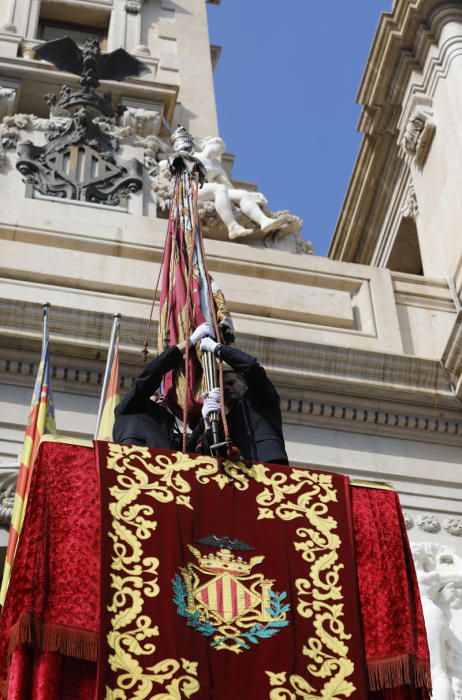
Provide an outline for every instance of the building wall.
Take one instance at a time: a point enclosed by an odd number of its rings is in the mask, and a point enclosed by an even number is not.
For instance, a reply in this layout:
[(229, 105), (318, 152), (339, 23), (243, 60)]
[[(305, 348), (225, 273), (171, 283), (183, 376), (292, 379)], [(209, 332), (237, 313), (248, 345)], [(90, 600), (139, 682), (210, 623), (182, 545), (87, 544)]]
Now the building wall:
[[(457, 294), (462, 246), (459, 236), (462, 127), (460, 123), (462, 22), (456, 9), (435, 0), (396, 1), (393, 12), (382, 18), (360, 92), (364, 107), (361, 123), (365, 136), (328, 259), (209, 238), (205, 241), (210, 270), (224, 291), (233, 314), (240, 346), (260, 358), (280, 392), (289, 458), (293, 463), (341, 471), (355, 478), (391, 481), (401, 494), (412, 542), (448, 547), (462, 555), (462, 527), (458, 529), (462, 510), (461, 312)], [(36, 198), (17, 170), (14, 146), (3, 149), (0, 189), (0, 483), (7, 498), (18, 459), (40, 348), (42, 303), (49, 302), (53, 381), (59, 433), (88, 439), (93, 433), (113, 314), (121, 313), (121, 376), (124, 390), (140, 371), (142, 346), (166, 231), (166, 221), (158, 212), (147, 167), (142, 189), (119, 208)], [(218, 133), (204, 0), (67, 0), (68, 17), (109, 17), (107, 50), (123, 45), (151, 67), (150, 75), (109, 86), (132, 110), (121, 127), (119, 156), (146, 162), (149, 140), (168, 136), (161, 119), (179, 120), (199, 137)], [(47, 110), (41, 97), (66, 82), (75, 85), (77, 80), (32, 56), (41, 4), (36, 0), (12, 0), (0, 4), (0, 87), (0, 116), (35, 112), (41, 119), (26, 118), (12, 125), (14, 138), (43, 144)], [(415, 105), (423, 105), (433, 131), (422, 165), (401, 143)], [(400, 256), (416, 256), (415, 244), (408, 237), (416, 228), (421, 257), (399, 267)], [(3, 523), (0, 544), (6, 542), (7, 526)], [(156, 347), (154, 323), (150, 350)], [(414, 223), (402, 228), (403, 218)]]

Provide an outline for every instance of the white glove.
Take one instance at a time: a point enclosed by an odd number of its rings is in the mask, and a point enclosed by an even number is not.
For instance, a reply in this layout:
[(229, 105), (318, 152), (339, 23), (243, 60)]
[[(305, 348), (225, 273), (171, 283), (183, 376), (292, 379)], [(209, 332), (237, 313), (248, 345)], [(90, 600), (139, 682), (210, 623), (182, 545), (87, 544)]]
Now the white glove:
[(204, 394), (204, 403), (202, 409), (202, 416), (203, 416), (206, 429), (210, 428), (209, 414), (213, 412), (219, 412), (221, 408), (221, 393), (219, 388), (213, 388), (208, 394)]
[(207, 336), (215, 337), (215, 333), (212, 325), (206, 322), (198, 326), (195, 330), (190, 337), (190, 342), (194, 345), (200, 340)]
[(218, 344), (213, 339), (209, 337), (206, 337), (201, 340), (200, 348), (201, 352), (207, 351), (213, 353)]

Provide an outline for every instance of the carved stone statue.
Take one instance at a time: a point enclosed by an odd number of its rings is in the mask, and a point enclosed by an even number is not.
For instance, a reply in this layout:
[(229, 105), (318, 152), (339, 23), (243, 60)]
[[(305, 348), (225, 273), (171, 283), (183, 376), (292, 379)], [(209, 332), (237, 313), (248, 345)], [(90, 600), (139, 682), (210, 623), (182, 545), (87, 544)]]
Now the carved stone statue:
[(420, 166), (424, 164), (432, 141), (436, 126), (431, 108), (427, 106), (418, 106), (411, 115), (406, 124), (401, 142), (403, 148), (406, 153), (414, 159), (416, 164)]
[[(202, 164), (206, 171), (206, 179), (199, 191), (199, 211), (203, 233), (206, 237), (219, 240), (230, 239), (246, 239), (246, 243), (255, 247), (271, 248), (301, 254), (312, 254), (312, 244), (299, 236), (303, 220), (286, 210), (273, 213), (266, 208), (266, 198), (260, 193), (234, 187), (221, 161), (225, 148), (225, 142), (220, 137), (195, 138), (190, 137), (191, 143), (190, 148), (191, 156)], [(172, 186), (169, 161), (165, 153), (165, 145), (160, 137), (150, 137), (139, 144), (145, 146), (145, 167), (150, 177), (157, 207), (162, 212), (167, 212), (171, 203)]]
[(270, 218), (260, 208), (268, 202), (260, 192), (250, 192), (246, 190), (234, 187), (227, 174), (222, 164), (221, 159), (225, 151), (225, 143), (219, 136), (200, 139), (193, 154), (202, 162), (207, 172), (207, 179), (199, 193), (199, 201), (213, 201), (217, 213), (227, 227), (230, 240), (245, 237), (252, 233), (255, 229), (246, 228), (238, 223), (233, 212), (232, 203), (236, 204), (244, 215), (253, 222), (264, 233), (269, 233), (283, 226), (284, 220)]
[(454, 688), (456, 684), (462, 683), (462, 639), (456, 635), (456, 625), (453, 620), (454, 611), (462, 607), (462, 561), (447, 548), (434, 543), (413, 543), (412, 548), (420, 590), (430, 652), (433, 693), (434, 700), (455, 700)]

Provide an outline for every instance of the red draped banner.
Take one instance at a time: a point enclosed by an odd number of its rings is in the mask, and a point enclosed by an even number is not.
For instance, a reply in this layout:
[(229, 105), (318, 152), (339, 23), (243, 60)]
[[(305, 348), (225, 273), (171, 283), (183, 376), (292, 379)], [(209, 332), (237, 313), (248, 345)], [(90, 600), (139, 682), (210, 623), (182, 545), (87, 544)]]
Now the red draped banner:
[(224, 700), (291, 697), (292, 692), (307, 698), (362, 698), (366, 696), (352, 532), (349, 514), (349, 480), (344, 476), (274, 465), (219, 464), (211, 457), (197, 457), (126, 445), (98, 443), (98, 459), (101, 482), (102, 530), (108, 533), (110, 545), (102, 549), (101, 652), (101, 696), (141, 700), (173, 696), (174, 688), (180, 697)]
[[(172, 520), (156, 570), (166, 608), (172, 613), (172, 630), (162, 625), (152, 644), (159, 648), (161, 640), (170, 639), (167, 657), (187, 666), (164, 671), (174, 675), (165, 684), (176, 683), (183, 674), (197, 679), (193, 672), (197, 648), (211, 657), (234, 659), (252, 668), (250, 660), (264, 654), (275, 684), (269, 688), (282, 691), (284, 670), (286, 680), (299, 672), (284, 668), (287, 650), (277, 659), (271, 649), (285, 645), (300, 648), (307, 640), (292, 634), (296, 628), (305, 636), (309, 620), (302, 618), (302, 628), (292, 622), (298, 606), (297, 581), (288, 576), (286, 565), (290, 557), (301, 558), (305, 551), (289, 547), (285, 527), (306, 528), (303, 518), (281, 521), (273, 509), (301, 494), (282, 494), (280, 504), (259, 504), (267, 516), (272, 510), (275, 517), (251, 519), (244, 491), (224, 481), (232, 477), (220, 471), (207, 474), (211, 461), (189, 471), (159, 466), (158, 483), (175, 491), (175, 506), (152, 497), (159, 529), (164, 527), (160, 510), (170, 509)], [(26, 518), (4, 609), (0, 618), (0, 683), (4, 699), (19, 700), (94, 700), (99, 624), (100, 584), (107, 587), (107, 577), (100, 577), (100, 546), (106, 554), (114, 549), (114, 539), (107, 532), (100, 536), (98, 476), (93, 449), (59, 442), (43, 442), (37, 455)], [(364, 647), (372, 690), (366, 695), (371, 700), (422, 700), (428, 697), (429, 663), (421, 606), (413, 566), (395, 492), (354, 487), (352, 491), (352, 513), (339, 529), (342, 545), (335, 552), (344, 557), (349, 518), (353, 520)], [(279, 622), (290, 622), (270, 637), (247, 642), (251, 648), (238, 655), (231, 651), (210, 649), (211, 638), (187, 623), (192, 619), (177, 612), (181, 606), (182, 586), (177, 594), (169, 577), (185, 580), (181, 569), (202, 565), (188, 545), (204, 554), (217, 554), (219, 549), (195, 542), (207, 535), (235, 537), (255, 548), (251, 551), (230, 551), (248, 562), (254, 557), (266, 557), (253, 565), (252, 573), (263, 575), (276, 595), (287, 594), (280, 602)], [(204, 511), (209, 519), (213, 513), (214, 528), (186, 505), (188, 495), (194, 507), (195, 477), (210, 481), (196, 491), (210, 494), (210, 504)], [(146, 511), (137, 511), (138, 497), (128, 505), (135, 520), (152, 517)], [(284, 545), (288, 550), (278, 567), (273, 567), (273, 548), (280, 551)], [(144, 546), (156, 532), (140, 526), (140, 546)], [(228, 531), (228, 518), (234, 513), (236, 527), (245, 529), (245, 533)], [(229, 516), (221, 512), (223, 491), (232, 509)], [(332, 483), (343, 498), (346, 486), (335, 477)], [(347, 635), (351, 631), (348, 613), (341, 620)], [(269, 473), (286, 475), (285, 468), (276, 466)], [(146, 630), (140, 629), (138, 644), (143, 644)], [(258, 484), (270, 497), (273, 487)], [(148, 485), (153, 475), (143, 466)], [(124, 570), (111, 572), (116, 578), (125, 576)], [(181, 492), (183, 479), (192, 492)], [(137, 620), (142, 628), (145, 623), (142, 613)], [(305, 668), (311, 661), (310, 656), (304, 656)], [(311, 539), (297, 536), (306, 545)], [(176, 644), (183, 645), (181, 658)], [(339, 506), (330, 501), (337, 515)], [(288, 603), (291, 610), (281, 612)], [(342, 640), (347, 647), (352, 640)], [(346, 588), (341, 595), (350, 596)]]

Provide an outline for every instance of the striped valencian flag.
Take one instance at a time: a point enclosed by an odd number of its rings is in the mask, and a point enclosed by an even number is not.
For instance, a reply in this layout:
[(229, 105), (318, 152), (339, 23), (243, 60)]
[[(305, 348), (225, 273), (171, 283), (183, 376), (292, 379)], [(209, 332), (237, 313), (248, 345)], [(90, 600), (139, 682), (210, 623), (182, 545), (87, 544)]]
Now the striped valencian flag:
[(53, 396), (50, 385), (50, 372), (48, 326), (48, 305), (44, 306), (44, 319), (42, 353), (33, 393), (27, 425), (17, 483), (4, 570), (0, 594), (0, 604), (3, 605), (8, 587), (18, 542), (25, 516), (34, 463), (42, 435), (47, 433), (56, 434)]
[(106, 394), (104, 398), (104, 404), (96, 436), (96, 440), (104, 440), (111, 441), (115, 416), (114, 415), (115, 408), (120, 401), (119, 376), (119, 350), (117, 341), (112, 358), (112, 365), (108, 384)]

